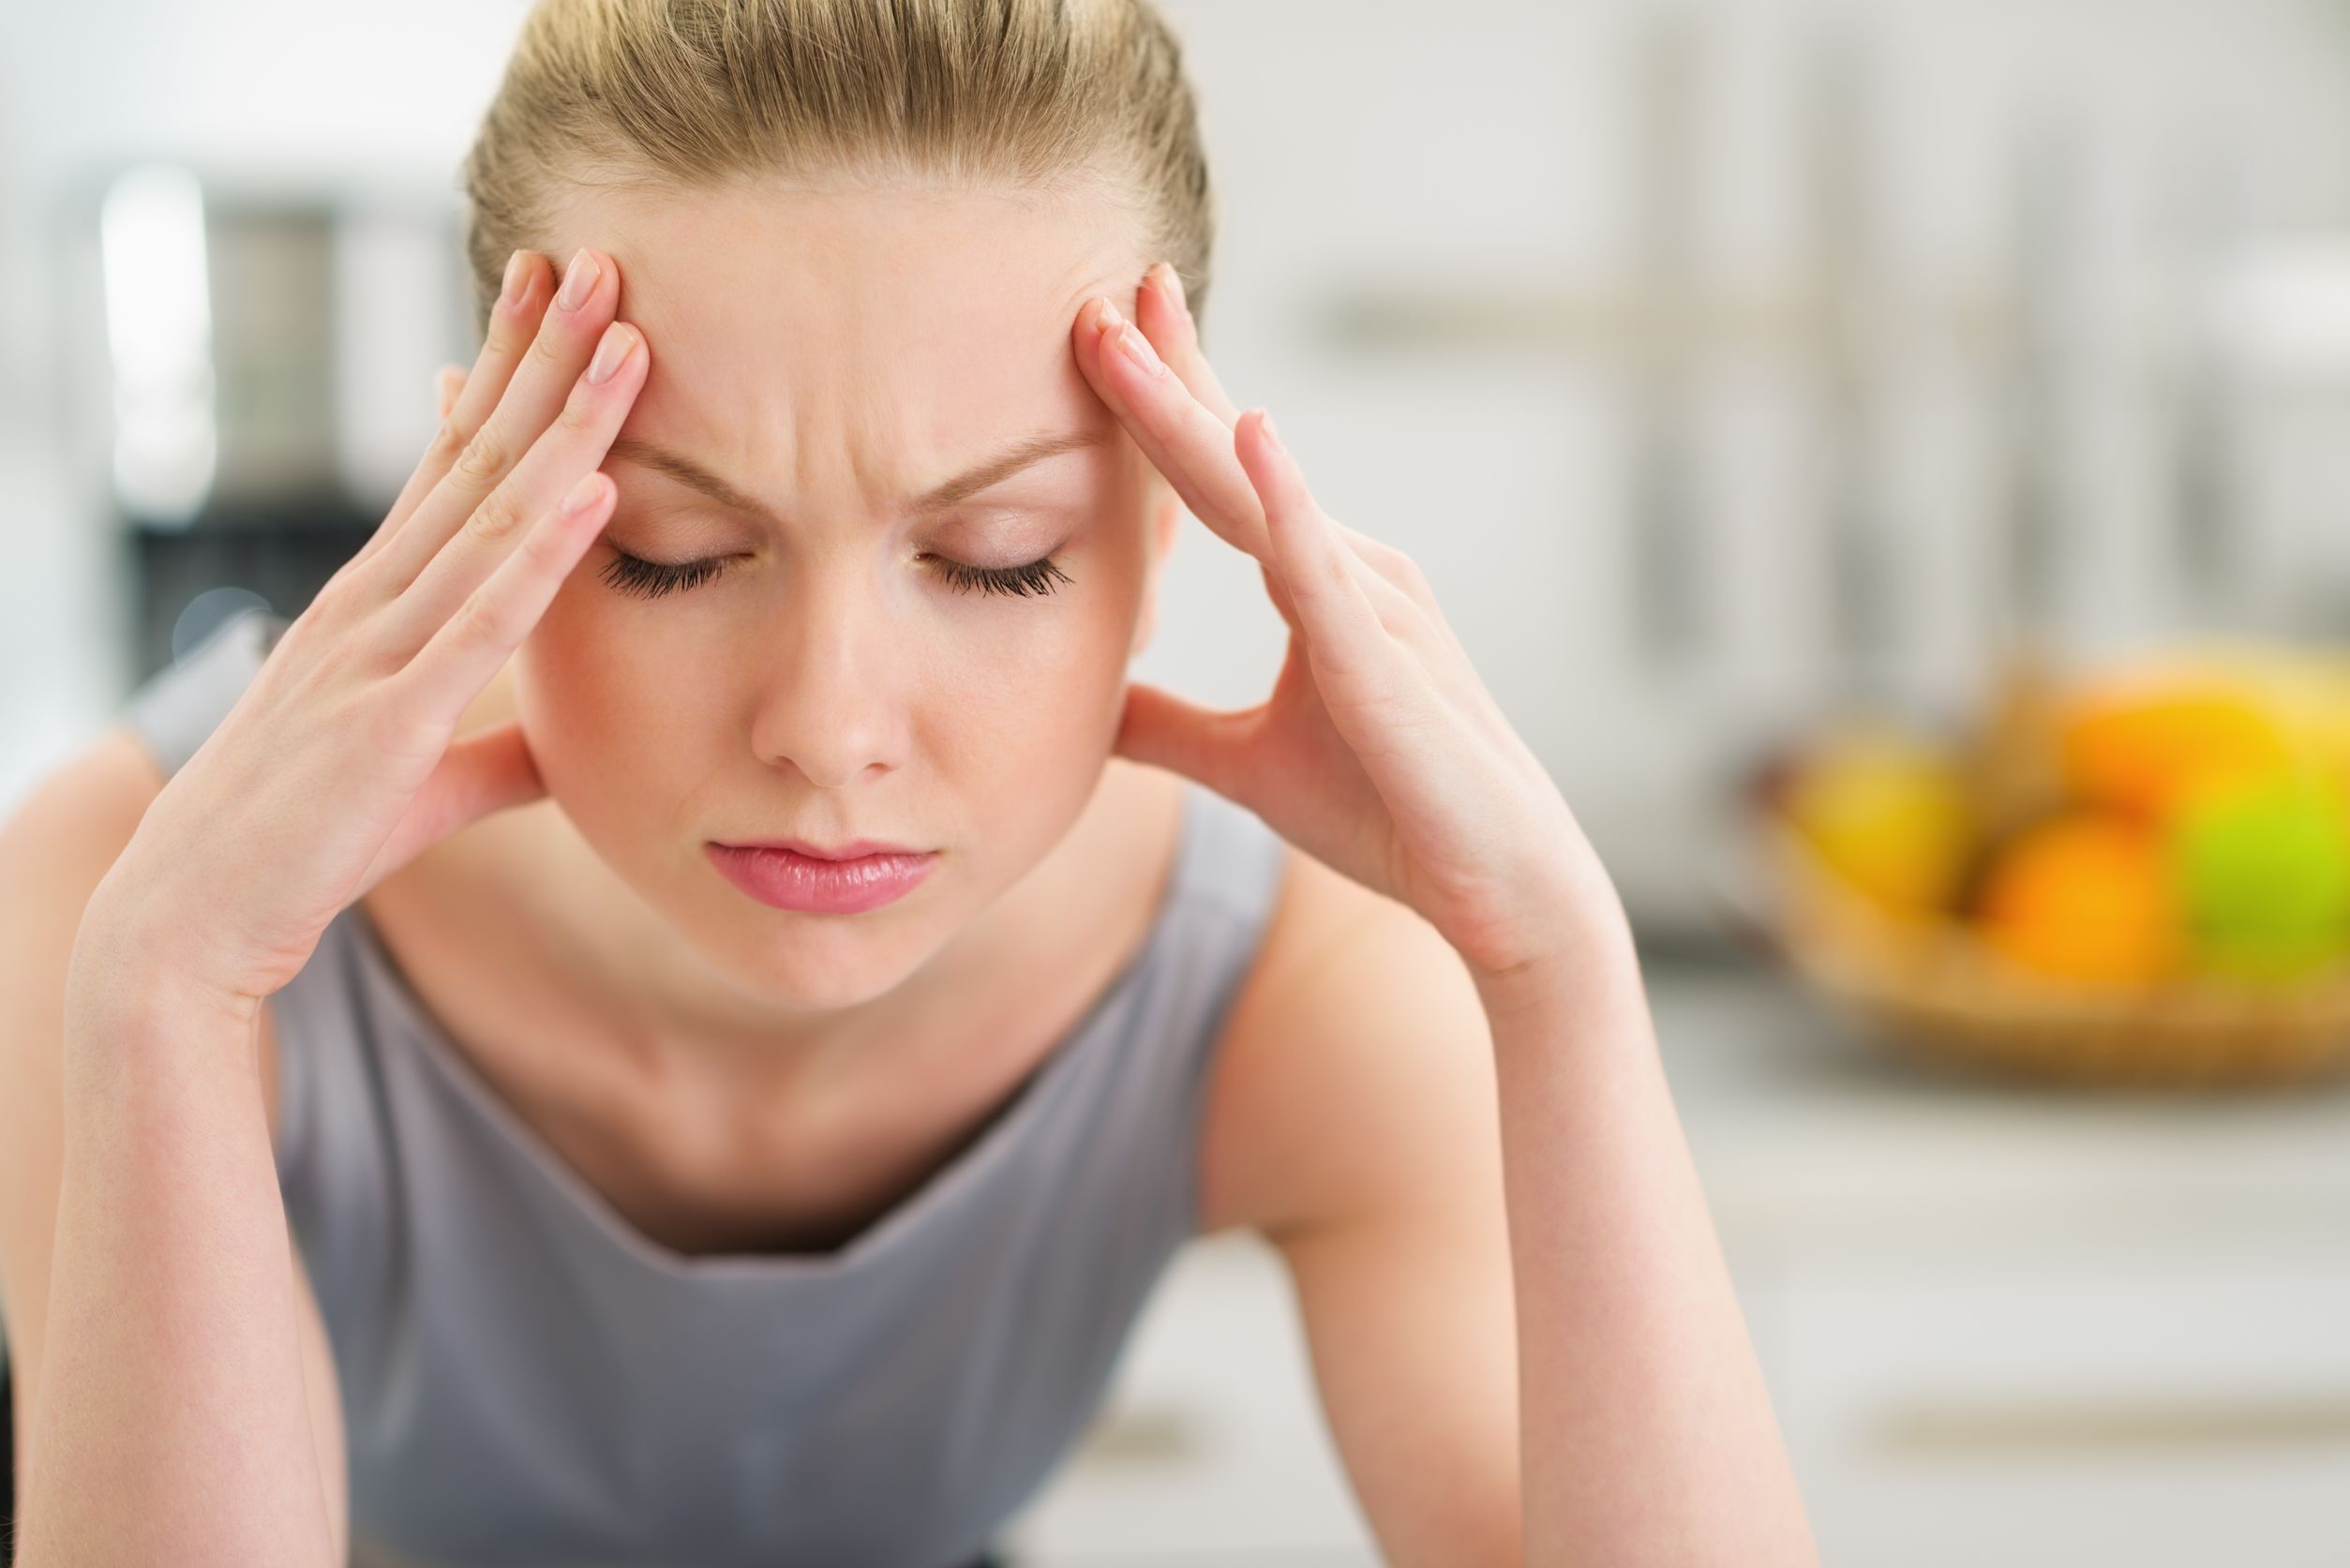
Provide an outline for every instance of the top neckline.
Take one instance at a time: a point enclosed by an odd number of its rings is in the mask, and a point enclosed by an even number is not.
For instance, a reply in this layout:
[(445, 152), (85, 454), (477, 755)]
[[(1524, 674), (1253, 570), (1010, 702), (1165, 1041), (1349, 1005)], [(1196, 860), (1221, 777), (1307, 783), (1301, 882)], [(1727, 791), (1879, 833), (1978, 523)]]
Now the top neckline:
[(358, 939), (354, 945), (441, 1075), (489, 1127), (616, 1247), (652, 1273), (681, 1282), (756, 1281), (841, 1275), (871, 1264), (1002, 1160), (1071, 1073), (1104, 1016), (1132, 990), (1169, 940), (1175, 923), (1171, 917), (1195, 880), (1204, 843), (1205, 787), (1186, 779), (1173, 861), (1144, 941), (1040, 1061), (995, 1108), (975, 1137), (911, 1190), (831, 1251), (685, 1254), (644, 1233), (527, 1121), (443, 1030), (411, 982), (360, 900), (341, 912)]

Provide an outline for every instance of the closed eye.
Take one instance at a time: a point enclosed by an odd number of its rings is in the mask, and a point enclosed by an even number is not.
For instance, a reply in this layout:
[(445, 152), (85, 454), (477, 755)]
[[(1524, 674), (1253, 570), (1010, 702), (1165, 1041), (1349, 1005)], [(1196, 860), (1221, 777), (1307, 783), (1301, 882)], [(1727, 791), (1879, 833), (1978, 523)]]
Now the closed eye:
[[(613, 559), (600, 575), (615, 590), (650, 600), (702, 585), (724, 570), (729, 558), (721, 557), (674, 563), (646, 561), (613, 546)], [(932, 556), (943, 578), (957, 591), (1025, 596), (1054, 592), (1055, 583), (1072, 582), (1051, 555), (1019, 566), (1005, 568), (980, 568)]]

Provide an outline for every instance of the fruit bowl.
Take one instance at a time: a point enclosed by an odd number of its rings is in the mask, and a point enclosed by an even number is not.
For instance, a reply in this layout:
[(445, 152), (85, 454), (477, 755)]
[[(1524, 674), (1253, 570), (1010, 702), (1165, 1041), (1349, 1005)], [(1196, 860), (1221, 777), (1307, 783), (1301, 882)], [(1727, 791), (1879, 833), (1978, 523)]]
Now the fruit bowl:
[(2077, 1084), (2189, 1089), (2277, 1085), (2312, 1080), (2350, 1067), (2350, 965), (2333, 965), (2285, 989), (2193, 978), (2171, 978), (2129, 991), (2073, 984), (2017, 963), (1956, 919), (1900, 918), (1853, 890), (1823, 863), (1803, 836), (1767, 813), (1754, 813), (1747, 826), (1762, 898), (1748, 918), (1802, 981), (1879, 1040), (1914, 1056), (2016, 1077)]
[(1849, 715), (1775, 749), (1748, 772), (1733, 815), (1738, 920), (1812, 990), (1878, 1039), (1912, 1054), (2052, 1083), (2183, 1088), (2287, 1084), (2350, 1068), (2350, 662), (2291, 650), (2179, 650), (2105, 671), (2057, 675), (2048, 661), (2018, 651), (1998, 668), (1983, 712), (1967, 724), (1931, 727)]

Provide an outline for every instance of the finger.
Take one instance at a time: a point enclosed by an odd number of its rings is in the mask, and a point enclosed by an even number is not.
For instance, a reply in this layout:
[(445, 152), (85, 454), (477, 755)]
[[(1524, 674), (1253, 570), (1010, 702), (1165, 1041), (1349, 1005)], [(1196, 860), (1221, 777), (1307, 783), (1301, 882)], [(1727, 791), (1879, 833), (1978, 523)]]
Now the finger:
[(609, 477), (596, 470), (583, 475), (559, 503), (539, 520), (434, 635), (396, 679), (407, 687), (403, 696), (419, 722), (450, 728), (540, 620), (551, 599), (609, 518), (618, 492)]
[[(1207, 361), (1200, 342), (1196, 321), (1190, 313), (1179, 275), (1171, 263), (1161, 261), (1147, 271), (1137, 295), (1133, 317), (1170, 370), (1179, 377), (1192, 396), (1229, 429), (1237, 423), (1238, 411)], [(1385, 579), (1417, 598), (1424, 584), (1415, 562), (1402, 551), (1343, 524), (1335, 524), (1343, 540)]]
[(491, 814), (542, 799), (546, 792), (519, 722), (509, 722), (453, 740), (363, 876), (360, 896), (422, 851)]
[(1220, 794), (1235, 796), (1240, 770), (1235, 765), (1242, 746), (1262, 721), (1262, 708), (1230, 712), (1208, 709), (1157, 687), (1137, 683), (1129, 685), (1115, 748), (1116, 754), (1149, 766), (1164, 768), (1195, 780)]
[(577, 380), (558, 417), (401, 596), (395, 608), (397, 646), (415, 648), (436, 633), (516, 547), (516, 541), (586, 474), (601, 465), (645, 379), (649, 357), (641, 334), (627, 322), (614, 322), (606, 328), (586, 372)]
[(1160, 261), (1145, 276), (1145, 286), (1138, 293), (1133, 316), (1162, 358), (1205, 407), (1228, 429), (1235, 423), (1239, 413), (1207, 360), (1198, 336), (1197, 323), (1190, 313), (1179, 276), (1171, 264)]
[(1302, 622), (1307, 648), (1328, 707), (1372, 701), (1393, 677), (1398, 649), (1371, 598), (1378, 578), (1345, 544), (1308, 490), (1300, 470), (1280, 444), (1265, 410), (1244, 413), (1235, 431), (1235, 459), (1262, 499), (1275, 569)]
[(1254, 490), (1232, 455), (1230, 428), (1167, 369), (1141, 331), (1124, 320), (1107, 299), (1095, 295), (1078, 314), (1076, 355), (1083, 373), (1196, 517), (1225, 540), (1255, 558), (1265, 559), (1263, 514)]
[(382, 522), (349, 563), (352, 570), (369, 560), (384, 547), (455, 462), (508, 382), (533, 337), (552, 293), (546, 259), (530, 251), (516, 251), (509, 261), (500, 296), (489, 315), (483, 346), (459, 395), (443, 415), (432, 441)]
[[(604, 252), (584, 248), (576, 253), (523, 357), (451, 466), (384, 547), (382, 569), (395, 594), (414, 579), (479, 509), (557, 416), (616, 312), (620, 287), (617, 268)], [(478, 400), (477, 389), (469, 384), (452, 422), (462, 425)], [(502, 519), (501, 527), (517, 530), (533, 513)]]
[(448, 419), (464, 386), (466, 376), (463, 367), (454, 365), (445, 365), (438, 370), (436, 381), (438, 417), (444, 421)]
[(1331, 519), (1331, 526), (1369, 571), (1372, 597), (1390, 629), (1415, 633), (1424, 631), (1445, 648), (1466, 658), (1465, 650), (1441, 610), (1427, 576), (1415, 559), (1401, 549)]

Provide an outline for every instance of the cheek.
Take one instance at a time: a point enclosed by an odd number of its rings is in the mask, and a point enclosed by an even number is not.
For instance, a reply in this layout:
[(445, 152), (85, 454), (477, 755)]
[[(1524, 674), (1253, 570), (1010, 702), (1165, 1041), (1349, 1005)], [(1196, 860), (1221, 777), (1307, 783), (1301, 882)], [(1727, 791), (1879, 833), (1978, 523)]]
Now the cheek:
[(691, 694), (707, 687), (692, 679), (683, 650), (665, 650), (639, 626), (625, 628), (601, 584), (576, 578), (561, 592), (517, 654), (516, 703), (527, 738), (550, 795), (582, 824), (604, 819), (636, 820), (676, 793), (672, 774), (692, 766), (691, 741), (710, 729), (711, 720), (693, 711)]

